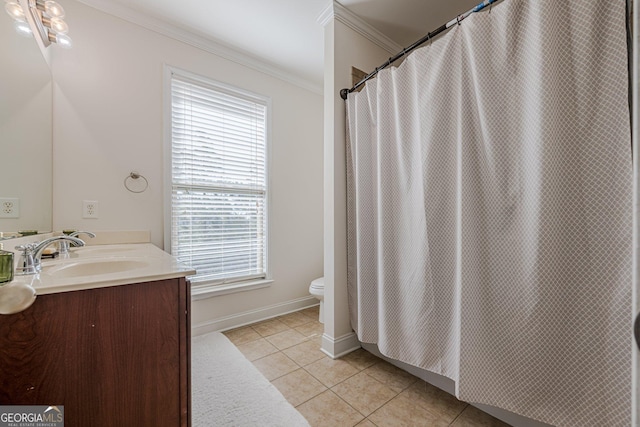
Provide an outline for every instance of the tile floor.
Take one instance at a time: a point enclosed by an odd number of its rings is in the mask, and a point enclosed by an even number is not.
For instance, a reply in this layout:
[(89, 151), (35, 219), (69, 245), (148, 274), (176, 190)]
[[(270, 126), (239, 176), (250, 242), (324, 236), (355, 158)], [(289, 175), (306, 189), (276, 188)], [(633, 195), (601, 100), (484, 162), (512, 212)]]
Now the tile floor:
[(226, 332), (225, 334), (240, 350), (308, 421), (313, 426), (405, 426), (502, 427), (506, 424), (407, 373), (361, 349), (334, 361), (319, 350), (324, 326), (318, 322), (318, 306)]

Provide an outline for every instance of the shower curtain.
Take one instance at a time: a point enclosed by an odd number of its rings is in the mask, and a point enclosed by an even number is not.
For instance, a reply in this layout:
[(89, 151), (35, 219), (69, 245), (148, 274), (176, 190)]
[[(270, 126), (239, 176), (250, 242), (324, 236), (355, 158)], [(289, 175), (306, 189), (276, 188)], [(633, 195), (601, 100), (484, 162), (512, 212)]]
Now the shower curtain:
[(385, 69), (347, 100), (348, 280), (352, 326), (362, 342), (375, 343), (384, 355), (454, 379), (459, 399), (495, 406), (557, 426), (629, 426), (631, 418), (631, 356), (632, 174), (625, 23), (625, 1), (506, 0), (488, 11), (474, 14), (446, 34), (411, 54), (398, 68)]

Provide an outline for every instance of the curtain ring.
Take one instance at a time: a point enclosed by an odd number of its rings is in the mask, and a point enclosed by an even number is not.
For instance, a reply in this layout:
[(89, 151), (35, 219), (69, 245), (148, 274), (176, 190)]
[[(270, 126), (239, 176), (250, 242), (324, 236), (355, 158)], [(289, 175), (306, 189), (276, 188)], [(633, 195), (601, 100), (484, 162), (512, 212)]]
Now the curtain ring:
[(460, 26), (460, 18), (459, 20), (460, 16), (458, 16), (460, 15), (456, 16), (456, 18), (458, 26)]

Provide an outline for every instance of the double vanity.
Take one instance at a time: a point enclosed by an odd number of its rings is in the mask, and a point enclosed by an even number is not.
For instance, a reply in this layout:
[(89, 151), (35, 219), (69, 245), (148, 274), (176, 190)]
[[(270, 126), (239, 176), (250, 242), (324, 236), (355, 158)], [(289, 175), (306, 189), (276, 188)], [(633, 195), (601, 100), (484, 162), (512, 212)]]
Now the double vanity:
[(16, 276), (8, 286), (31, 286), (38, 296), (30, 307), (16, 313), (0, 316), (0, 405), (64, 405), (65, 426), (126, 426), (130, 425), (189, 426), (190, 298), (188, 276), (196, 273), (150, 243), (89, 246), (71, 249), (68, 254), (49, 260), (43, 260), (39, 274)]

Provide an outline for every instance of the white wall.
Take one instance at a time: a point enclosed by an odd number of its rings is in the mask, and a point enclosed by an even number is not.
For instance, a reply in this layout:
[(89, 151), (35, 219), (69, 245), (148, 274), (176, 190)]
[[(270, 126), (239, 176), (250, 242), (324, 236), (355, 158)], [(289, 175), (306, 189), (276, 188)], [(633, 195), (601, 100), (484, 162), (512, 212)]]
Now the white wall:
[(346, 176), (345, 103), (339, 95), (340, 89), (352, 87), (352, 66), (368, 72), (378, 66), (390, 56), (388, 51), (380, 47), (339, 20), (331, 18), (325, 25), (325, 71), (324, 92), (325, 96), (324, 145), (325, 170), (324, 187), (324, 225), (325, 229), (324, 252), (325, 298), (325, 333), (323, 339), (323, 350), (334, 357), (351, 350), (359, 344), (352, 331), (349, 319), (347, 287), (346, 230)]
[[(71, 50), (56, 49), (52, 59), (54, 83), (53, 151), (54, 159), (53, 191), (54, 199), (54, 229), (72, 228), (91, 230), (150, 230), (152, 242), (163, 248), (163, 65), (167, 64), (272, 98), (270, 258), (274, 283), (268, 288), (194, 301), (192, 315), (193, 326), (203, 326), (200, 332), (220, 326), (214, 320), (229, 317), (225, 326), (241, 320), (233, 315), (276, 305), (268, 312), (253, 313), (254, 317), (289, 308), (285, 303), (308, 296), (308, 285), (311, 280), (322, 275), (322, 169), (322, 96), (104, 13), (80, 3), (69, 0), (64, 4), (74, 46)], [(140, 194), (129, 193), (123, 186), (123, 181), (130, 171), (137, 171), (148, 179), (150, 189)], [(82, 199), (99, 201), (99, 219), (82, 219)]]

